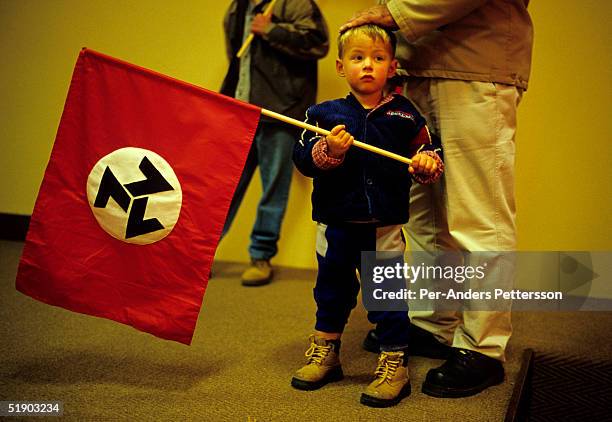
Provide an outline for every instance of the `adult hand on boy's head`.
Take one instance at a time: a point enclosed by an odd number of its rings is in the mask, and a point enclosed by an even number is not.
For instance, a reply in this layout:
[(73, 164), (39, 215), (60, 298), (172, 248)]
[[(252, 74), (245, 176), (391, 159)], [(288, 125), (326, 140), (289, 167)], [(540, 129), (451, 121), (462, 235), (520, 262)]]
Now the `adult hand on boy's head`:
[(368, 24), (374, 24), (393, 31), (398, 30), (400, 26), (398, 26), (386, 5), (379, 5), (377, 6), (373, 6), (355, 13), (345, 24), (340, 27), (339, 32), (342, 33), (351, 28)]
[(346, 125), (336, 125), (331, 131), (325, 138), (327, 143), (328, 149), (328, 155), (333, 158), (341, 158), (351, 146), (354, 140), (354, 137), (344, 129)]
[(426, 175), (430, 175), (434, 174), (437, 169), (437, 164), (436, 160), (432, 157), (426, 154), (420, 153), (416, 153), (412, 158), (412, 162), (409, 166), (408, 171), (412, 174), (417, 173), (421, 173)]

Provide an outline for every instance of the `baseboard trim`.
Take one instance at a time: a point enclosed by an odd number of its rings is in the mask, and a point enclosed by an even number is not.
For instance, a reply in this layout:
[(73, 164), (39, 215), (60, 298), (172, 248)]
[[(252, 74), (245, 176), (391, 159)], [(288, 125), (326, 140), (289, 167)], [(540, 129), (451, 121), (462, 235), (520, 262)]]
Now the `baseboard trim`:
[(0, 213), (0, 239), (4, 240), (21, 241), (25, 240), (31, 217), (28, 215), (24, 215)]

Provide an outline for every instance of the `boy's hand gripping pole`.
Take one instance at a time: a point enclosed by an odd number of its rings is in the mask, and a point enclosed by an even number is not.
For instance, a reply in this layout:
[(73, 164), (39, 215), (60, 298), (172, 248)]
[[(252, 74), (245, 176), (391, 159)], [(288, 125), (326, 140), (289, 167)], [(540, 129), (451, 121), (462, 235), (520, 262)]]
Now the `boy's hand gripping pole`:
[[(321, 135), (326, 136), (330, 133), (330, 131), (303, 122), (266, 109), (261, 108), (261, 114), (266, 116), (312, 131)], [(403, 156), (394, 153), (368, 144), (355, 140), (354, 139), (353, 144), (355, 146), (369, 151), (401, 162), (410, 165), (412, 160)]]

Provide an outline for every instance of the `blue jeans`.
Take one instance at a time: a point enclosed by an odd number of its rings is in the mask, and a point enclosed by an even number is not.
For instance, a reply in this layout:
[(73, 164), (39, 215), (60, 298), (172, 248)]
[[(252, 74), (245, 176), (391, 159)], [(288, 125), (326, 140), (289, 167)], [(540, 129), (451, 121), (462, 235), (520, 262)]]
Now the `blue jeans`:
[[(388, 226), (379, 228), (371, 224), (360, 223), (335, 225), (324, 225), (319, 223), (317, 227), (317, 247), (318, 275), (313, 292), (317, 306), (315, 330), (330, 333), (342, 333), (352, 310), (356, 306), (360, 285), (355, 269), (361, 270), (361, 251), (393, 250), (403, 252), (405, 242), (401, 233), (401, 226)], [(407, 303), (404, 310), (368, 311), (368, 320), (376, 326), (376, 332), (381, 345), (381, 350), (387, 351), (402, 350), (408, 347), (410, 322)], [(391, 248), (389, 238), (395, 239)], [(405, 286), (405, 279), (401, 281)], [(385, 236), (380, 234), (386, 231)]]
[(249, 248), (249, 253), (252, 259), (263, 260), (269, 260), (278, 252), (277, 243), (280, 236), (280, 231), (287, 204), (293, 169), (292, 156), (293, 146), (300, 132), (294, 128), (286, 125), (262, 121), (259, 125), (245, 164), (242, 174), (233, 197), (222, 233), (222, 238), (228, 232), (235, 217), (257, 166), (259, 166), (262, 184), (262, 196), (258, 205), (256, 219), (251, 234), (251, 242)]

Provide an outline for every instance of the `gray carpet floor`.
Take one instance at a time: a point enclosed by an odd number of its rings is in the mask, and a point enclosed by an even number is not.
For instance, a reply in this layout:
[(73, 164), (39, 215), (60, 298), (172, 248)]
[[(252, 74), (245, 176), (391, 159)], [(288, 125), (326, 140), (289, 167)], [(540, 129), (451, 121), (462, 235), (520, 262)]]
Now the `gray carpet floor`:
[(353, 312), (343, 339), (342, 358), (346, 379), (313, 392), (296, 391), (289, 386), (292, 372), (303, 364), (308, 335), (312, 332), (315, 305), (311, 296), (315, 271), (279, 268), (274, 283), (260, 288), (242, 288), (239, 278), (244, 264), (217, 262), (205, 296), (193, 343), (189, 346), (163, 340), (111, 321), (78, 314), (38, 302), (16, 291), (13, 285), (23, 242), (0, 241), (0, 400), (42, 401), (59, 399), (64, 405), (64, 420), (187, 420), (220, 421), (357, 421), (361, 420), (410, 421), (503, 421), (525, 348), (576, 355), (597, 355), (612, 359), (612, 312), (517, 312), (513, 314), (514, 334), (509, 345), (505, 383), (473, 397), (462, 399), (435, 399), (420, 393), (420, 386), (428, 369), (442, 362), (424, 358), (413, 358), (409, 367), (414, 393), (394, 408), (372, 409), (358, 404), (361, 391), (369, 381), (376, 365), (376, 356), (361, 349), (360, 342), (370, 326), (361, 305)]

